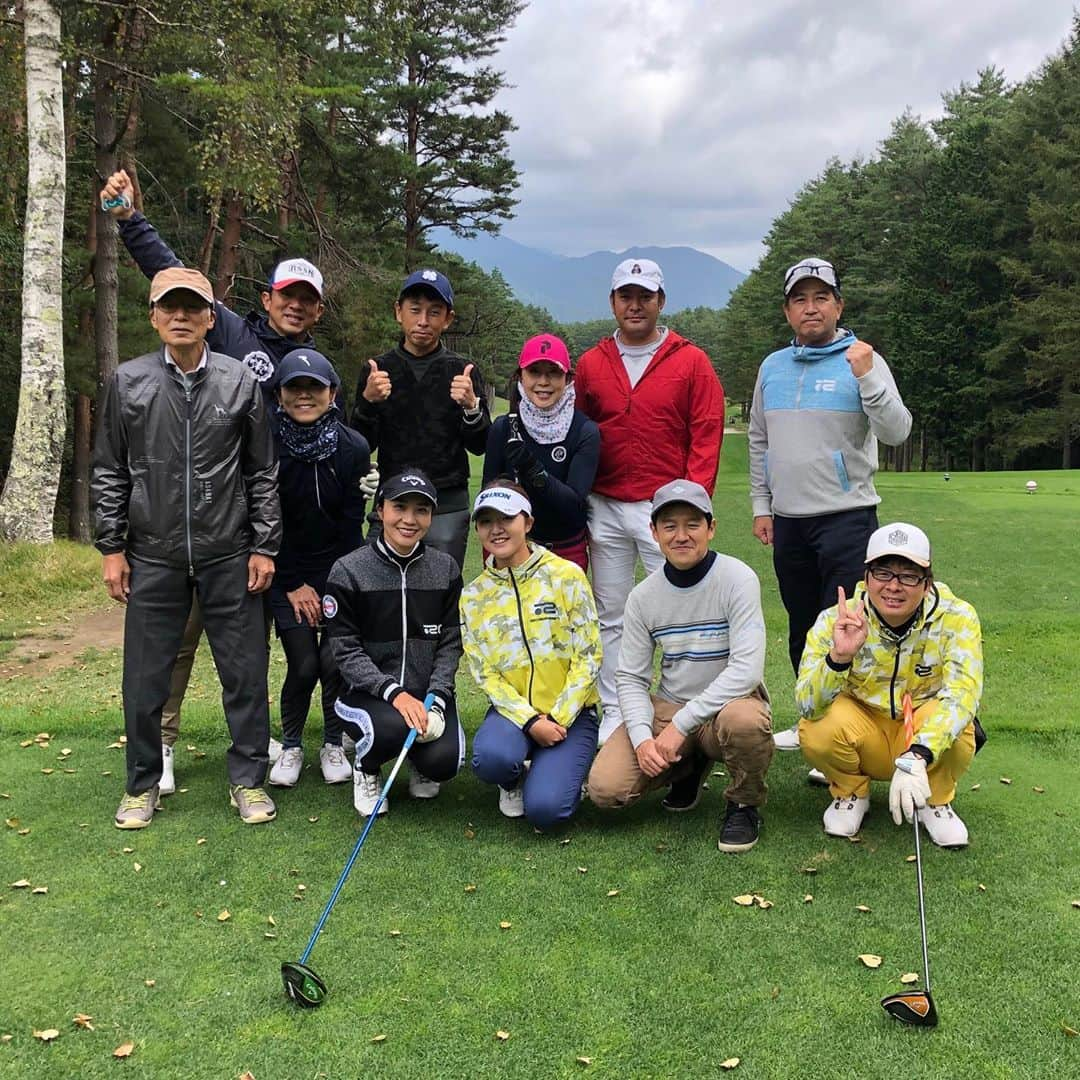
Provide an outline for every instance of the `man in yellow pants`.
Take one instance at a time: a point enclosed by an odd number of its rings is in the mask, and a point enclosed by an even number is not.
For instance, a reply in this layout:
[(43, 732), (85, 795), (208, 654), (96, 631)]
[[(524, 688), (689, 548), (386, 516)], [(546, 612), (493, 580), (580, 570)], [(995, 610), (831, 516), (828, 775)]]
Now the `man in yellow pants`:
[[(968, 842), (967, 828), (951, 806), (959, 778), (967, 771), (975, 750), (975, 720), (982, 689), (983, 667), (980, 624), (975, 609), (933, 578), (929, 540), (921, 528), (894, 522), (875, 531), (868, 542), (864, 580), (857, 585), (851, 602), (840, 587), (837, 605), (822, 612), (808, 636), (796, 685), (801, 747), (807, 760), (828, 777), (832, 800), (822, 819), (827, 834), (848, 837), (856, 835), (868, 810), (871, 780), (890, 780), (890, 809), (896, 824), (917, 814), (932, 841), (942, 847), (965, 847)], [(902, 712), (903, 695), (910, 694), (915, 708), (913, 738), (909, 747)]]

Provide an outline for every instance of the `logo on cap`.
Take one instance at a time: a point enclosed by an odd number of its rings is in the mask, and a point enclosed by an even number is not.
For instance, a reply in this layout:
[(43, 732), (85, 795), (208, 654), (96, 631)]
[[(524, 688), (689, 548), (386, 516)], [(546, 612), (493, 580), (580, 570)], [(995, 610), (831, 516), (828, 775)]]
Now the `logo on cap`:
[(298, 356), (298, 359), (302, 361), (309, 367), (311, 367), (310, 360), (306, 354), (302, 354)]
[(423, 280), (431, 281), (435, 281), (438, 279), (438, 275), (435, 271), (431, 270), (424, 270), (422, 274)]
[(631, 274), (639, 274), (643, 272), (639, 263), (635, 263), (632, 267), (630, 271)]
[(541, 344), (539, 350), (540, 354), (545, 354), (550, 351), (551, 347), (551, 342), (545, 339)]
[(902, 530), (897, 529), (888, 534), (888, 539), (891, 544), (898, 545), (907, 545), (909, 542), (909, 537), (907, 533)]
[(407, 475), (403, 475), (401, 479), (403, 483), (407, 483), (415, 487), (424, 486), (424, 482), (422, 478), (411, 474)]

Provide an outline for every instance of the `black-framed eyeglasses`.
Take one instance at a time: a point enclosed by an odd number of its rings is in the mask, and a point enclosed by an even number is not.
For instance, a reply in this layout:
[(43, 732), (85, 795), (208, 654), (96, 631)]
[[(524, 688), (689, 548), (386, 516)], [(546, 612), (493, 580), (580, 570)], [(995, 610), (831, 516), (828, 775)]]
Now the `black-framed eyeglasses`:
[(784, 288), (786, 292), (793, 278), (799, 272), (800, 278), (810, 276), (819, 278), (832, 288), (839, 288), (839, 279), (834, 267), (827, 263), (802, 262), (790, 268), (784, 280)]
[(873, 579), (881, 583), (888, 583), (896, 579), (902, 585), (909, 587), (914, 587), (926, 582), (926, 575), (910, 572), (895, 572), (883, 567), (872, 567), (868, 572)]

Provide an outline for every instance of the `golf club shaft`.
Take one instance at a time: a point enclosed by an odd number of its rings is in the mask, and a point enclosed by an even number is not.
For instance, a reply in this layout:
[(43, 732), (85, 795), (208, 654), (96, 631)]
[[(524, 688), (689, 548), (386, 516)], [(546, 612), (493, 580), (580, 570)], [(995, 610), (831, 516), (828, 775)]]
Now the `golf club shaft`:
[(928, 957), (927, 936), (925, 916), (924, 889), (921, 856), (920, 829), (917, 811), (913, 816), (914, 825), (918, 896), (919, 917), (921, 934), (924, 983), (927, 995), (931, 992), (931, 983)]
[[(376, 819), (383, 803), (404, 761), (418, 734), (416, 729), (410, 728), (403, 746), (387, 779), (382, 788), (376, 805), (367, 819), (363, 829), (319, 919), (299, 962), (305, 965), (315, 944), (349, 874)], [(430, 710), (434, 702), (434, 695), (428, 694), (424, 702), (425, 710)]]

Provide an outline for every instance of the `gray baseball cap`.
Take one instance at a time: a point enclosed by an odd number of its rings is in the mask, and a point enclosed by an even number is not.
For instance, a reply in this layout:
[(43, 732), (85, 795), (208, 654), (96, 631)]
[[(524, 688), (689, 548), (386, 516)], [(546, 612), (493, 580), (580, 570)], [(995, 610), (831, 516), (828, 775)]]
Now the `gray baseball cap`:
[(832, 264), (822, 259), (812, 257), (804, 259), (790, 267), (785, 273), (783, 291), (786, 299), (796, 284), (803, 279), (810, 277), (819, 279), (835, 291), (838, 296), (840, 292), (840, 285), (838, 276)]
[(701, 484), (684, 479), (677, 479), (659, 488), (653, 496), (651, 511), (651, 520), (655, 521), (656, 517), (663, 508), (674, 503), (682, 503), (687, 504), (699, 510), (710, 519), (713, 517), (713, 508), (709, 494)]

